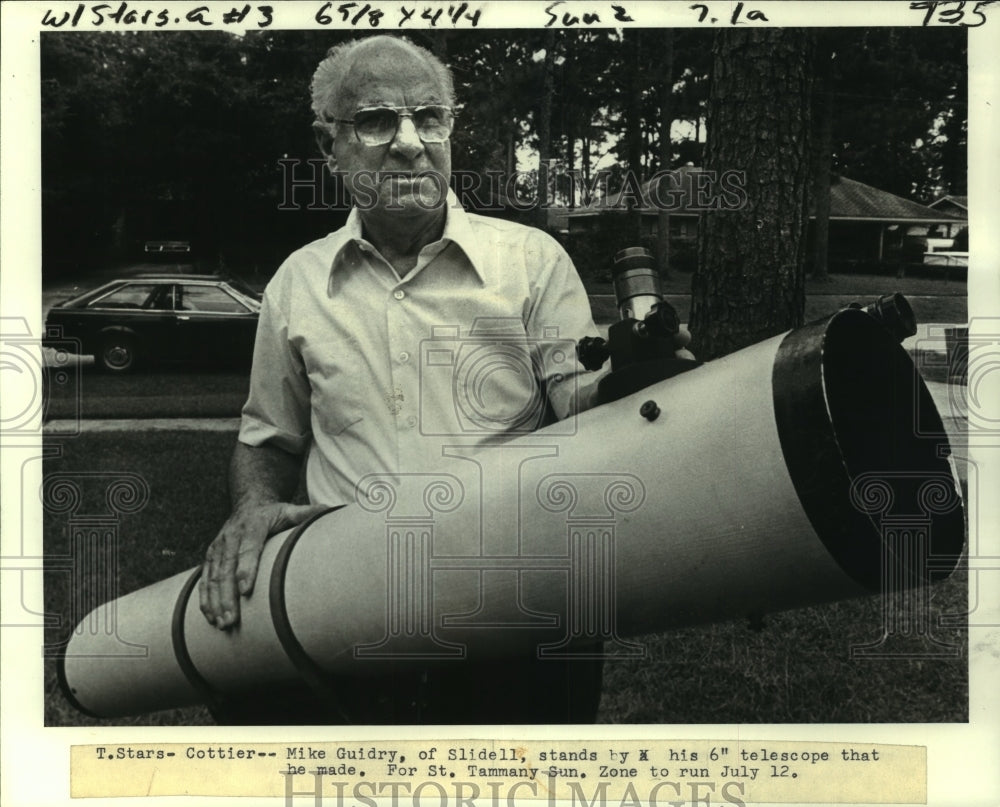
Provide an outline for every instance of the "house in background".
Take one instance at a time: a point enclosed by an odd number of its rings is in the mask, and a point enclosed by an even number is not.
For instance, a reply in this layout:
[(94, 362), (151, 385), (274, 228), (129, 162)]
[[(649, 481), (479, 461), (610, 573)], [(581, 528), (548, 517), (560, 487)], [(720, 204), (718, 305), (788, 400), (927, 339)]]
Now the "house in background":
[(931, 203), (928, 207), (960, 217), (961, 221), (941, 226), (940, 231), (926, 236), (927, 249), (922, 261), (928, 265), (962, 268), (968, 268), (968, 228), (967, 224), (968, 208), (967, 196), (955, 196), (947, 195)]
[(551, 206), (546, 209), (547, 223), (547, 229), (551, 232), (566, 236), (569, 232), (569, 220), (570, 208), (559, 206)]
[[(671, 240), (696, 241), (700, 211), (697, 207), (697, 188), (700, 176), (708, 173), (689, 164), (674, 170), (660, 180), (649, 180), (641, 185), (641, 231), (643, 237), (655, 237), (657, 230), (658, 208), (653, 203), (652, 187), (654, 182), (660, 181), (659, 198), (669, 200)], [(593, 231), (598, 225), (599, 216), (609, 214), (625, 214), (628, 210), (630, 202), (634, 202), (623, 189), (568, 212), (568, 231), (571, 235)]]
[[(932, 209), (958, 216), (967, 221), (968, 213), (968, 197), (963, 195), (947, 195), (936, 200), (928, 205)], [(950, 232), (948, 237), (954, 237), (955, 232)]]
[(967, 217), (932, 208), (845, 177), (834, 176), (831, 180), (830, 226), (829, 231), (829, 262), (836, 263), (893, 260), (914, 263), (922, 263), (923, 253), (932, 251), (930, 242), (935, 239), (934, 247), (950, 246), (951, 235), (967, 224)]
[[(845, 177), (834, 176), (831, 181), (829, 241), (829, 259), (832, 266), (849, 269), (852, 265), (892, 260), (920, 263), (924, 252), (930, 251), (926, 239), (940, 238), (946, 241), (967, 225), (967, 217), (956, 205), (951, 209), (934, 209)], [(658, 210), (652, 199), (669, 200), (671, 242), (693, 242), (697, 239), (698, 220), (706, 206), (704, 192), (699, 196), (698, 188), (710, 188), (715, 181), (706, 171), (689, 165), (676, 170), (658, 180), (669, 183), (654, 190), (651, 179), (641, 186), (642, 235), (651, 238), (656, 236)], [(570, 235), (591, 231), (599, 226), (600, 216), (625, 215), (630, 200), (624, 192), (617, 192), (568, 214)], [(964, 197), (944, 197), (955, 201)]]

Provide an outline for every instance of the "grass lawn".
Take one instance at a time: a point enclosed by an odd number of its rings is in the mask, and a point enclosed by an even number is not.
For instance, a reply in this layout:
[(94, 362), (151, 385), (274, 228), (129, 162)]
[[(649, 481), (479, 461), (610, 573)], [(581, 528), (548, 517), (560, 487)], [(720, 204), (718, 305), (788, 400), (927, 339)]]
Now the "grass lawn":
[[(965, 614), (967, 578), (959, 573), (934, 589), (931, 610), (931, 635), (958, 648), (958, 658), (880, 659), (851, 658), (851, 646), (875, 642), (882, 636), (882, 598), (872, 597), (766, 616), (762, 626), (740, 620), (643, 637), (647, 658), (612, 660), (606, 666), (601, 722), (672, 723), (835, 722), (924, 722), (965, 721), (968, 717), (968, 681), (965, 630), (935, 626), (940, 614)], [(196, 565), (227, 514), (224, 475), (235, 436), (223, 432), (92, 433), (48, 443), (62, 448), (62, 456), (46, 461), (45, 474), (74, 474), (83, 489), (78, 515), (105, 512), (104, 490), (110, 477), (80, 477), (80, 472), (132, 472), (143, 476), (150, 489), (149, 504), (135, 513), (119, 518), (118, 595), (134, 590)], [(53, 659), (45, 659), (46, 725), (198, 725), (212, 722), (205, 709), (191, 708), (111, 721), (97, 721), (76, 713), (58, 690)], [(71, 613), (72, 593), (67, 574), (51, 571), (45, 577), (45, 610), (61, 616), (61, 625), (48, 629), (46, 639), (52, 646), (68, 635), (79, 616), (98, 604), (102, 593), (95, 579), (88, 577), (78, 614)], [(67, 552), (69, 516), (47, 514), (44, 538), (47, 554)]]
[[(877, 642), (882, 636), (882, 597), (870, 597), (766, 616), (762, 628), (747, 621), (735, 621), (646, 637), (647, 659), (616, 661), (606, 664), (601, 722), (631, 723), (965, 722), (968, 718), (968, 683), (965, 631), (933, 629), (933, 635), (954, 645), (961, 654), (956, 658), (852, 658), (851, 647)], [(931, 609), (932, 621), (944, 614), (965, 614), (967, 585), (965, 574), (957, 574), (935, 588)]]
[[(103, 491), (117, 472), (139, 473), (149, 488), (149, 503), (136, 513), (121, 516), (118, 523), (118, 596), (166, 578), (198, 564), (207, 545), (228, 514), (225, 482), (228, 463), (236, 434), (212, 432), (89, 433), (72, 439), (49, 439), (46, 444), (61, 447), (63, 456), (45, 461), (45, 474), (70, 474), (83, 490), (78, 515), (107, 513)], [(57, 684), (54, 659), (45, 660), (46, 725), (196, 725), (213, 723), (205, 709), (193, 708), (118, 720), (112, 723), (82, 716), (68, 704)], [(73, 593), (68, 574), (51, 572), (45, 575), (45, 610), (59, 615), (61, 624), (46, 631), (46, 643), (53, 646), (68, 635), (82, 614), (73, 615), (70, 604), (74, 593), (83, 602), (80, 611), (86, 612), (99, 604), (103, 591), (92, 575), (85, 580), (93, 586)], [(70, 516), (45, 514), (43, 542), (48, 555), (68, 552)], [(108, 476), (90, 478), (77, 474), (100, 471)]]
[(120, 376), (103, 373), (92, 365), (79, 368), (79, 389), (74, 385), (52, 386), (48, 412), (49, 419), (199, 418), (230, 418), (239, 416), (249, 391), (249, 372), (228, 371), (216, 372), (205, 370), (186, 371), (176, 368), (157, 368), (149, 371)]

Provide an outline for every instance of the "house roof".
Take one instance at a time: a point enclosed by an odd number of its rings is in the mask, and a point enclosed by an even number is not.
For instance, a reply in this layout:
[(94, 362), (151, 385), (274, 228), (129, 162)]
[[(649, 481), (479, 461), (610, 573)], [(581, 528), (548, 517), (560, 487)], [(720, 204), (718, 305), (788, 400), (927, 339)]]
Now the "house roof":
[(939, 211), (904, 198), (845, 177), (835, 177), (831, 183), (831, 219), (900, 222), (922, 222), (931, 223), (963, 220), (962, 217), (943, 211)]
[[(928, 207), (849, 178), (834, 176), (831, 182), (831, 207), (830, 218), (834, 220), (933, 223), (964, 221), (965, 217)], [(689, 216), (697, 215), (705, 208), (692, 204), (694, 194), (691, 190), (694, 175), (704, 173), (703, 169), (686, 166), (671, 172), (673, 177), (667, 186), (661, 186), (658, 193), (661, 199), (670, 201), (672, 215)], [(593, 216), (603, 212), (624, 211), (627, 207), (628, 197), (622, 190), (568, 214), (570, 218)], [(650, 193), (655, 178), (642, 184), (641, 188), (643, 213), (657, 213), (657, 206), (652, 203)], [(668, 195), (667, 189), (686, 189), (675, 199)]]

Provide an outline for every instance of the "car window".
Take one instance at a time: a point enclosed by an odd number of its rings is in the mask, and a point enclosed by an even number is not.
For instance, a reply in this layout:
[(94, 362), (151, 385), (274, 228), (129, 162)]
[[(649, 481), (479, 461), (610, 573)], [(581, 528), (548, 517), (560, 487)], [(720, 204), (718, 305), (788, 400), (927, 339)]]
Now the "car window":
[(163, 288), (159, 284), (145, 284), (135, 283), (125, 285), (90, 302), (86, 307), (93, 308), (140, 309), (149, 307), (154, 301), (154, 296)]
[(204, 285), (186, 285), (181, 290), (178, 310), (220, 313), (248, 313), (248, 308), (219, 287)]
[(174, 287), (171, 285), (163, 285), (143, 305), (144, 309), (154, 310), (171, 311), (174, 306), (173, 300), (174, 294)]

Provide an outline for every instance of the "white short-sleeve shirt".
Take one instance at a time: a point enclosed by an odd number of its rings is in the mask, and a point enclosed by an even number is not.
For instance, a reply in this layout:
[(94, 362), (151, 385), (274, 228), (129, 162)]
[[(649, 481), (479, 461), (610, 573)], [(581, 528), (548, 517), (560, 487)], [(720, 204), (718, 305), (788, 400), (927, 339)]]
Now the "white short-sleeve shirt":
[(531, 431), (574, 412), (576, 388), (592, 378), (576, 360), (574, 345), (582, 336), (597, 336), (585, 290), (565, 250), (542, 230), (464, 212), (452, 194), (442, 239), (423, 248), (414, 268), (403, 279), (363, 236), (360, 217), (354, 209), (343, 228), (294, 252), (281, 266), (265, 290), (257, 335), (249, 398), (243, 410), (239, 440), (248, 445), (271, 444), (295, 454), (307, 453), (306, 480), (310, 501), (332, 505), (353, 502), (358, 481), (372, 473), (420, 472), (437, 466), (445, 442), (470, 444)]

